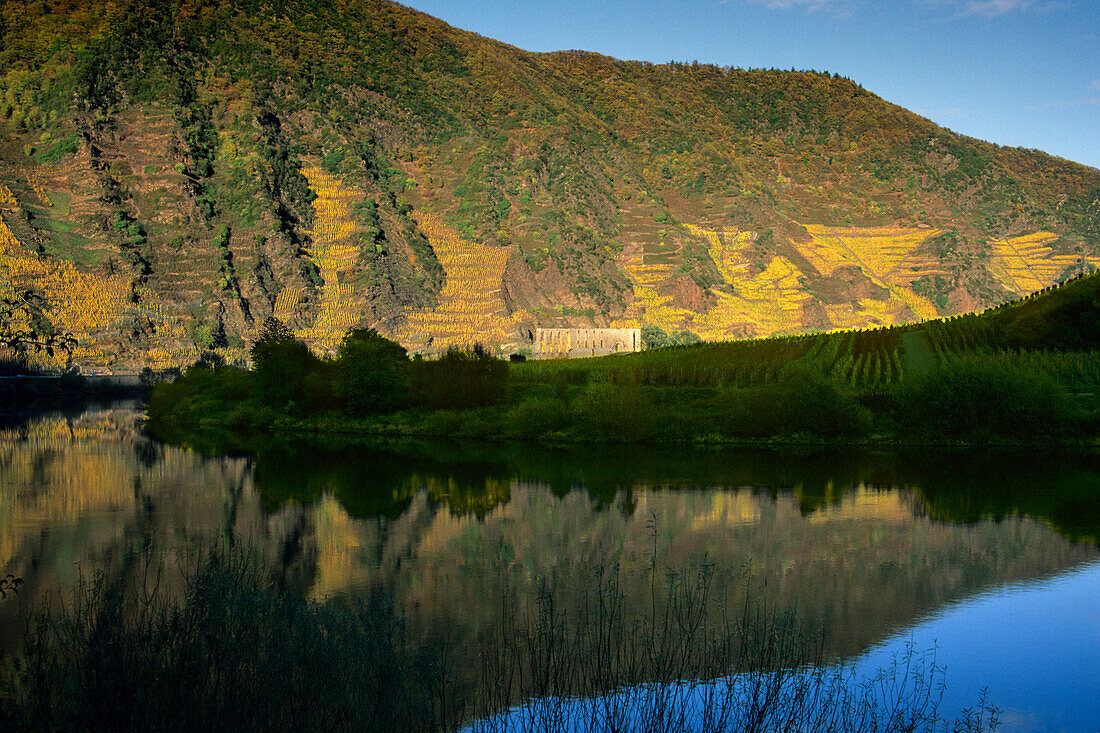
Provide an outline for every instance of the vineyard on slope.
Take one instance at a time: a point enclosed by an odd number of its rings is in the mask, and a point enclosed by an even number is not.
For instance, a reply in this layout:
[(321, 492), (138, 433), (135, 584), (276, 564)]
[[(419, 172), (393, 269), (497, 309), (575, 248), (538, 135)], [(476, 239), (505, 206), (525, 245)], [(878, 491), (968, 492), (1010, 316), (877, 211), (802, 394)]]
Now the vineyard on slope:
[[(712, 291), (717, 302), (705, 312), (698, 312), (674, 305), (674, 296), (660, 292), (680, 271), (678, 263), (666, 261), (648, 262), (645, 252), (636, 250), (627, 254), (622, 266), (633, 287), (636, 304), (642, 308), (641, 323), (659, 326), (669, 332), (686, 329), (707, 340), (722, 340), (754, 335), (761, 336), (800, 330), (803, 324), (802, 309), (811, 296), (801, 287), (802, 275), (789, 258), (775, 256), (762, 269), (743, 254), (743, 250), (755, 241), (756, 233), (731, 230), (717, 232), (686, 224), (689, 233), (707, 241), (710, 255), (724, 280), (725, 288)], [(637, 326), (636, 320), (615, 321), (614, 326)]]
[(604, 380), (619, 384), (720, 386), (768, 384), (799, 372), (816, 374), (846, 388), (873, 390), (890, 387), (940, 366), (974, 359), (994, 369), (1012, 365), (1036, 373), (1046, 374), (1069, 390), (1087, 390), (1100, 385), (1100, 272), (981, 313), (890, 327), (701, 344), (583, 360), (552, 360), (523, 365), (516, 377), (526, 380)]
[[(298, 332), (298, 336), (322, 351), (334, 352), (346, 332), (354, 327), (360, 319), (360, 295), (348, 283), (349, 276), (353, 273), (360, 250), (352, 238), (356, 228), (351, 206), (362, 198), (362, 194), (344, 185), (318, 165), (305, 165), (301, 170), (317, 197), (313, 202), (315, 213), (315, 226), (311, 232), (312, 244), (309, 253), (324, 282), (318, 311), (312, 323)], [(281, 291), (277, 297), (274, 316), (289, 321), (305, 289), (300, 286), (290, 286)]]
[[(613, 326), (655, 325), (669, 332), (686, 329), (712, 341), (799, 333), (814, 328), (807, 321), (807, 306), (819, 304), (827, 319), (826, 329), (857, 329), (905, 324), (939, 317), (939, 308), (916, 287), (922, 279), (947, 277), (951, 272), (926, 245), (943, 232), (934, 228), (804, 226), (809, 238), (791, 245), (812, 269), (806, 272), (791, 258), (778, 254), (762, 261), (752, 248), (760, 235), (731, 229), (717, 231), (685, 223), (687, 233), (706, 242), (708, 253), (723, 283), (711, 289), (712, 305), (702, 312), (677, 306), (669, 284), (686, 270), (673, 253), (652, 254), (640, 246), (625, 248), (621, 263), (634, 291), (638, 318), (618, 319)], [(1072, 267), (1100, 263), (1100, 259), (1077, 254), (1057, 253), (1050, 245), (1057, 236), (1044, 231), (1029, 235), (989, 242), (988, 270), (1006, 290), (1020, 297), (1058, 283)], [(832, 278), (844, 267), (860, 274), (878, 292), (846, 302), (822, 300), (812, 284), (815, 277)], [(861, 361), (852, 367), (855, 374), (889, 373), (892, 361), (884, 355), (881, 364)]]
[(469, 347), (476, 343), (497, 348), (507, 340), (509, 333), (523, 314), (509, 315), (501, 293), (504, 272), (512, 248), (491, 247), (460, 239), (457, 232), (432, 214), (422, 213), (417, 216), (419, 228), (424, 232), (444, 271), (446, 278), (435, 309), (407, 311), (407, 325), (394, 334), (398, 341), (415, 351), (438, 353), (450, 347)]
[[(119, 274), (106, 277), (93, 273), (80, 272), (72, 263), (65, 260), (36, 256), (26, 250), (0, 216), (0, 296), (17, 301), (34, 302), (34, 306), (56, 331), (71, 333), (78, 341), (71, 354), (73, 360), (86, 364), (106, 364), (113, 360), (112, 348), (107, 342), (107, 330), (118, 322), (128, 308), (131, 291), (129, 279)], [(40, 351), (28, 355), (28, 362), (34, 366), (49, 368), (65, 365), (70, 354), (58, 353), (52, 356)], [(25, 328), (32, 324), (19, 321), (8, 325), (15, 328)], [(20, 318), (30, 317), (24, 312)]]

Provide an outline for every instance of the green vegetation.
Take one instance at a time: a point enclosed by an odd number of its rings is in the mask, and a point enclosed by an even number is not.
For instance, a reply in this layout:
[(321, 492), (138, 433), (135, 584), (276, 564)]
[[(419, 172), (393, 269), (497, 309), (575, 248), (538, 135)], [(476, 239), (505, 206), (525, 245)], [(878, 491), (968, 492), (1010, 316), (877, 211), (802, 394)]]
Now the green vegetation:
[[(409, 359), (404, 348), (371, 330), (354, 330), (346, 334), (334, 359), (326, 360), (317, 357), (278, 320), (269, 317), (251, 351), (252, 371), (245, 371), (219, 363), (216, 358), (204, 359), (187, 370), (177, 382), (159, 385), (149, 398), (148, 412), (161, 425), (229, 425), (241, 430), (260, 429), (266, 425), (302, 420), (298, 428), (307, 429), (317, 420), (373, 419), (400, 411), (469, 410), (497, 405), (503, 398), (508, 380), (507, 364), (477, 347), (468, 352), (453, 349), (437, 360)], [(334, 423), (350, 430), (359, 423)]]
[(574, 442), (887, 442), (922, 443), (1023, 442), (1070, 443), (1095, 440), (1100, 429), (1100, 275), (1090, 275), (1029, 299), (982, 314), (889, 329), (662, 348), (592, 359), (505, 363), (480, 350), (451, 352), (438, 360), (408, 359), (403, 349), (373, 332), (351, 331), (332, 362), (319, 359), (273, 319), (253, 348), (253, 372), (197, 366), (176, 383), (158, 386), (147, 408), (159, 430), (200, 426), (302, 432), (318, 431)]
[(697, 334), (687, 330), (683, 330), (669, 334), (658, 326), (646, 324), (641, 329), (642, 342), (645, 348), (649, 349), (673, 346), (699, 344), (702, 340)]

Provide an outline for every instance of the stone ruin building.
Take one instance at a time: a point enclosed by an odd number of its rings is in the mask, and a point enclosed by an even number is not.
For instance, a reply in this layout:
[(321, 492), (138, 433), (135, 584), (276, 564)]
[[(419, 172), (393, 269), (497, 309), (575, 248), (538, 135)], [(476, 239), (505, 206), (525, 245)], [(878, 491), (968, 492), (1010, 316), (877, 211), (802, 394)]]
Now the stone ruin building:
[(641, 328), (538, 328), (535, 333), (532, 352), (534, 359), (586, 357), (638, 351), (642, 350)]

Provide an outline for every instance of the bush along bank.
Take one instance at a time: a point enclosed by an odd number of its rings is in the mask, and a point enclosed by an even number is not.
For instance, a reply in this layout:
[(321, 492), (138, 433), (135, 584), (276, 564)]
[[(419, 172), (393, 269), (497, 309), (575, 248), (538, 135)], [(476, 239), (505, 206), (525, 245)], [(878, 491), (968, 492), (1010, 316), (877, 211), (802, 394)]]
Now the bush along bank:
[[(671, 442), (845, 444), (1091, 443), (1100, 432), (1100, 410), (1090, 394), (1060, 383), (1048, 362), (1031, 357), (1010, 358), (1005, 352), (975, 350), (935, 362), (927, 370), (887, 382), (857, 384), (828, 374), (815, 359), (820, 347), (793, 349), (791, 358), (767, 373), (712, 381), (638, 377), (647, 371), (659, 375), (691, 371), (699, 347), (679, 347), (635, 355), (549, 363), (508, 363), (480, 349), (452, 350), (437, 359), (410, 358), (402, 347), (371, 330), (349, 331), (333, 359), (318, 358), (280, 322), (270, 319), (252, 350), (252, 370), (244, 371), (207, 358), (187, 369), (178, 381), (157, 385), (146, 404), (152, 430), (163, 435), (206, 430), (294, 435), (324, 433), (515, 440), (563, 443)], [(759, 348), (760, 342), (746, 342), (746, 348)]]

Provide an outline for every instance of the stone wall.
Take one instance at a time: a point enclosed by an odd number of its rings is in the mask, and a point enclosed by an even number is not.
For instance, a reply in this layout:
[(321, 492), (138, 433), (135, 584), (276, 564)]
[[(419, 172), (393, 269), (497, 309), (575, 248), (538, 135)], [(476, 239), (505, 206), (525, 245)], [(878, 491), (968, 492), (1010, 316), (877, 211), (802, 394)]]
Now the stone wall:
[(584, 357), (638, 351), (642, 350), (641, 328), (538, 328), (535, 333), (532, 352), (535, 359)]

